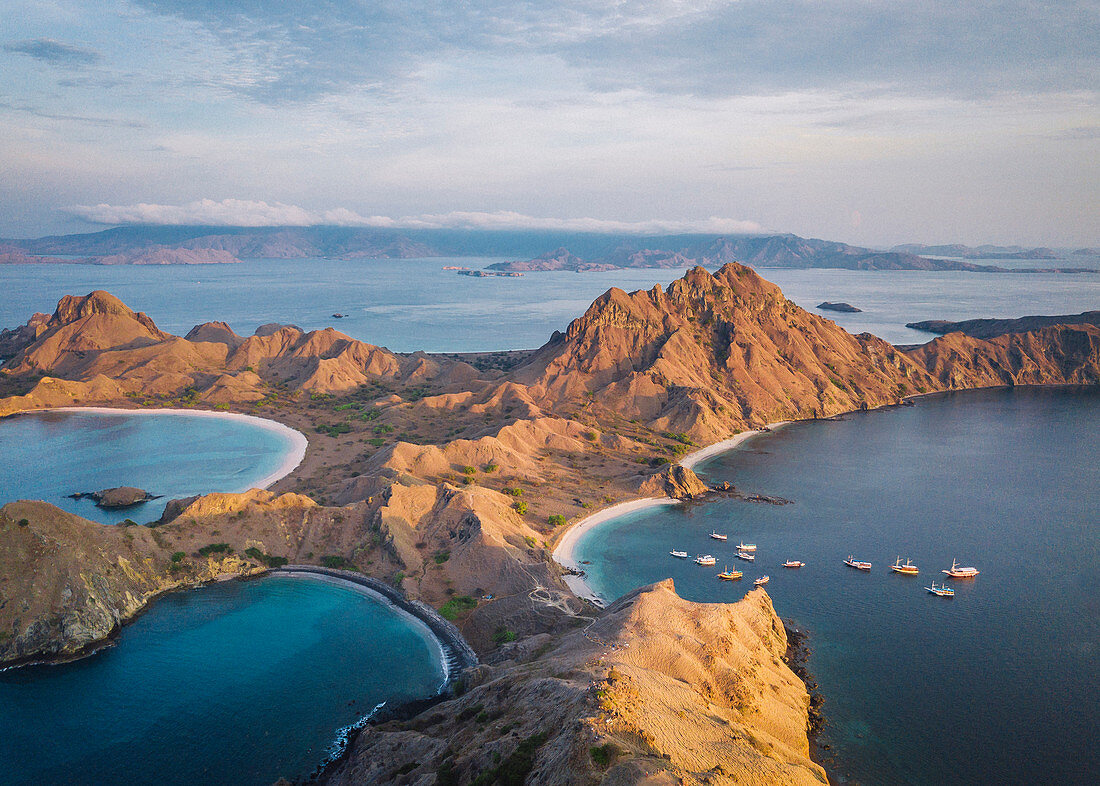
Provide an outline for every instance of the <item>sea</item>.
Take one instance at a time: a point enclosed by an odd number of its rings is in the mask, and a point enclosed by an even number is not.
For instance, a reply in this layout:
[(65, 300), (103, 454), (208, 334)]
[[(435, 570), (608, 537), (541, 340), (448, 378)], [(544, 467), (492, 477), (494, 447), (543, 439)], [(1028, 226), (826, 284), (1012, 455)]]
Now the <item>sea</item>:
[[(1096, 587), (1100, 566), (1100, 393), (1097, 389), (1026, 388), (977, 391), (919, 398), (913, 405), (788, 425), (695, 467), (706, 482), (730, 481), (741, 490), (786, 498), (791, 504), (776, 505), (721, 499), (705, 504), (651, 508), (614, 519), (583, 534), (574, 552), (595, 592), (607, 600), (671, 576), (680, 595), (694, 601), (731, 602), (741, 598), (763, 574), (776, 610), (790, 626), (808, 634), (809, 667), (824, 697), (825, 729), (817, 742), (835, 782), (872, 784), (1015, 783), (1095, 783), (1100, 781), (1100, 607)], [(668, 555), (672, 549), (716, 556), (718, 566), (707, 568)], [(954, 562), (981, 570), (975, 579), (949, 580), (941, 572)], [(919, 566), (918, 576), (897, 575), (888, 568), (899, 558)], [(745, 572), (741, 582), (718, 581), (715, 574), (726, 565)], [(932, 596), (925, 588), (945, 580), (956, 591), (954, 598)], [(740, 541), (758, 545), (752, 564), (734, 556)], [(848, 556), (873, 563), (869, 574), (845, 566)], [(805, 568), (784, 569), (786, 560), (803, 560)], [(712, 531), (729, 536), (725, 544), (709, 538)]]
[[(713, 526), (757, 541), (778, 612), (810, 633), (810, 668), (821, 685), (829, 722), (822, 739), (830, 770), (847, 783), (936, 783), (963, 777), (985, 782), (1072, 782), (1097, 774), (1098, 611), (1091, 589), (1098, 575), (1096, 523), (1100, 518), (1096, 393), (1037, 390), (965, 394), (917, 401), (917, 406), (791, 426), (702, 466), (704, 475), (795, 501), (784, 507), (728, 502), (631, 514), (594, 531), (581, 541), (592, 580), (607, 598), (670, 575), (687, 598), (732, 601), (745, 593), (666, 556), (671, 547), (718, 552), (706, 535)], [(264, 578), (165, 596), (125, 629), (116, 646), (78, 663), (0, 673), (0, 753), (0, 784), (56, 782), (270, 782), (281, 775), (296, 777), (322, 761), (337, 730), (381, 702), (431, 694), (441, 668), (417, 632), (338, 587)], [(460, 276), (443, 266), (485, 267), (493, 258), (410, 260), (258, 260), (236, 265), (109, 267), (62, 264), (0, 266), (0, 326), (15, 327), (36, 311), (51, 313), (61, 296), (106, 289), (171, 333), (184, 334), (197, 323), (221, 319), (245, 336), (267, 322), (327, 328), (400, 352), (498, 351), (538, 347), (611, 286), (629, 290), (669, 284), (684, 270), (536, 273), (514, 278)], [(212, 422), (177, 426), (167, 419), (90, 421), (81, 416), (34, 415), (0, 420), (0, 442), (9, 470), (0, 474), (0, 499), (40, 497), (105, 523), (119, 519), (64, 495), (126, 484), (168, 497), (248, 486), (284, 459), (287, 446), (248, 429), (233, 435)], [(1092, 274), (1009, 274), (760, 269), (793, 301), (855, 332), (870, 331), (893, 343), (922, 343), (933, 336), (904, 327), (908, 321), (1075, 313), (1100, 307), (1100, 276)], [(922, 590), (954, 557), (983, 571), (948, 601)], [(886, 575), (895, 555), (920, 564), (920, 577)], [(857, 574), (840, 563), (848, 553), (875, 562), (871, 575)], [(845, 301), (864, 310), (855, 314), (815, 311), (821, 301)], [(141, 524), (160, 515), (154, 505), (123, 513)], [(808, 567), (784, 573), (777, 563), (798, 556)]]
[[(412, 260), (252, 260), (240, 264), (147, 266), (95, 266), (75, 264), (0, 265), (0, 328), (24, 324), (33, 312), (52, 313), (61, 297), (105, 288), (133, 309), (147, 313), (162, 330), (182, 335), (201, 322), (223, 320), (241, 335), (251, 335), (258, 326), (269, 323), (294, 324), (306, 330), (334, 327), (347, 335), (398, 352), (470, 352), (537, 348), (587, 309), (594, 299), (611, 287), (632, 290), (667, 284), (684, 275), (685, 269), (528, 273), (521, 277), (470, 277), (443, 268), (451, 265), (480, 269), (497, 260), (486, 258)], [(910, 321), (1077, 313), (1100, 307), (1100, 274), (1000, 273), (897, 271), (796, 270), (763, 267), (757, 272), (780, 286), (789, 299), (855, 333), (867, 331), (895, 344), (924, 343), (935, 336), (904, 327)], [(847, 302), (863, 310), (851, 315), (815, 309), (822, 301)], [(1049, 267), (1079, 263), (1045, 260), (1034, 266)]]
[(5, 786), (49, 784), (234, 784), (268, 786), (280, 778), (304, 779), (333, 753), (340, 733), (386, 701), (390, 706), (436, 694), (444, 678), (438, 646), (427, 631), (380, 601), (346, 585), (295, 576), (276, 576), (232, 582), (165, 595), (123, 630), (114, 645), (78, 662), (0, 671), (0, 782)]

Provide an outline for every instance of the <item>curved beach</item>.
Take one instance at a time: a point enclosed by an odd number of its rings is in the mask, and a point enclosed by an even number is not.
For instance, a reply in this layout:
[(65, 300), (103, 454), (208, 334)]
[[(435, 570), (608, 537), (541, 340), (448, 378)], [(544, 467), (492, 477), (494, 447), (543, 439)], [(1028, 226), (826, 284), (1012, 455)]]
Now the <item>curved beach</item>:
[(705, 460), (738, 447), (753, 437), (768, 433), (789, 424), (794, 421), (778, 421), (768, 424), (760, 429), (748, 430), (740, 433), (730, 438), (716, 443), (685, 455), (678, 463), (685, 468), (694, 470), (695, 466)]
[(265, 489), (295, 470), (303, 461), (308, 445), (308, 441), (304, 434), (277, 421), (246, 414), (180, 408), (146, 409), (113, 408), (109, 407), (60, 407), (34, 410), (18, 414), (31, 414), (37, 412), (63, 412), (138, 415), (172, 414), (201, 417), (219, 418), (244, 422), (267, 431), (278, 434), (288, 441), (289, 448), (282, 462), (276, 470), (255, 483), (234, 490), (234, 493), (241, 493), (253, 488)]

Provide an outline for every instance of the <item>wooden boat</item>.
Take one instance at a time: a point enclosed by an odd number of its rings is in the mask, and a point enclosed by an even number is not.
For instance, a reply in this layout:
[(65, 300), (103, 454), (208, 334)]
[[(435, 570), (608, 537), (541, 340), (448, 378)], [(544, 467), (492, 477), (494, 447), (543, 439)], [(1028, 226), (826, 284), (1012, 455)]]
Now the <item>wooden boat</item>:
[(707, 554), (709, 555), (697, 556), (694, 560), (696, 564), (703, 566), (712, 566), (716, 564), (716, 560), (714, 556)]
[(739, 571), (729, 571), (727, 565), (722, 572), (716, 575), (721, 580), (738, 580), (743, 577), (743, 573)]
[(713, 531), (709, 534), (711, 538), (721, 541), (726, 541), (728, 538), (728, 536), (724, 534), (719, 534)]
[(739, 551), (748, 552), (754, 552), (757, 550), (757, 546), (754, 544), (744, 544), (742, 541), (737, 547)]
[(669, 552), (671, 556), (678, 558), (685, 559), (688, 557), (688, 553), (685, 551), (681, 551), (673, 550)]
[(952, 578), (971, 578), (975, 577), (979, 574), (979, 570), (973, 567), (961, 567), (957, 565), (957, 561), (953, 559), (952, 568), (940, 571)]
[(849, 557), (843, 563), (858, 570), (867, 571), (871, 571), (871, 563), (862, 561), (854, 560), (850, 554)]
[(895, 572), (907, 575), (917, 575), (919, 572), (918, 567), (912, 564), (909, 557), (903, 566), (900, 562), (900, 557), (898, 557), (894, 565), (890, 566), (890, 569)]
[(796, 560), (790, 560), (783, 563), (783, 567), (788, 568), (802, 568), (805, 564), (804, 562)]
[(938, 589), (933, 581), (931, 586), (925, 588), (928, 592), (941, 597), (953, 597), (955, 593), (954, 589), (948, 588), (944, 585), (941, 585)]
[(753, 554), (741, 551), (736, 552), (737, 557), (743, 560), (750, 561), (755, 561), (755, 555)]
[(754, 586), (762, 586), (770, 581), (770, 576), (765, 574), (759, 578), (754, 581)]

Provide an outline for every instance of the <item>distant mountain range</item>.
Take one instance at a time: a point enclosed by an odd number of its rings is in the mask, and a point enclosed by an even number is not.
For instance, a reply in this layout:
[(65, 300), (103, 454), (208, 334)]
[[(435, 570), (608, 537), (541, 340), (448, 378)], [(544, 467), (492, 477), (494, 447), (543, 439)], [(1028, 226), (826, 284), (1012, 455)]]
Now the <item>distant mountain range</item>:
[[(515, 260), (491, 264), (490, 269), (509, 272), (563, 270), (582, 272), (626, 268), (682, 268), (698, 265), (713, 268), (735, 261), (759, 267), (802, 268), (837, 268), (857, 270), (958, 270), (984, 272), (1010, 272), (1005, 268), (963, 261), (931, 258), (935, 255), (972, 258), (1001, 254), (1001, 258), (1030, 259), (1059, 258), (1054, 250), (985, 246), (900, 246), (884, 251), (789, 234), (763, 235), (700, 235), (634, 236), (552, 231), (412, 230), (333, 227), (190, 227), (126, 226), (98, 232), (20, 240), (0, 240), (0, 264), (57, 261), (97, 264), (202, 264), (239, 262), (245, 259), (281, 258), (394, 259), (442, 257), (498, 257)], [(1055, 272), (1081, 272), (1080, 268), (1050, 268)], [(1096, 252), (1083, 248), (1075, 253), (1084, 258)]]
[(954, 257), (968, 259), (1036, 260), (1051, 259), (1064, 259), (1068, 257), (1100, 257), (1100, 249), (1089, 248), (1071, 249), (1053, 249), (1045, 247), (1026, 248), (1019, 246), (1007, 246), (983, 245), (975, 247), (958, 244), (938, 245), (905, 244), (894, 246), (890, 251), (930, 256)]

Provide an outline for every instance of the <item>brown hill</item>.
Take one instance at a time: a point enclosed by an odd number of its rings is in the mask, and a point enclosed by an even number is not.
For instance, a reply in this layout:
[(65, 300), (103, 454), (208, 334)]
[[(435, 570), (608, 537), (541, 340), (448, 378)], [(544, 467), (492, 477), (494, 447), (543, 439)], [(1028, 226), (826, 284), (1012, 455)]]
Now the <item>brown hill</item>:
[(1006, 334), (1028, 332), (1051, 326), (1088, 324), (1100, 326), (1100, 309), (1072, 315), (1029, 316), (1013, 319), (977, 319), (954, 322), (942, 320), (935, 320), (907, 323), (906, 327), (943, 335), (954, 332), (959, 332), (976, 338), (987, 339)]
[(614, 288), (595, 301), (585, 314), (540, 349), (513, 377), (527, 385), (533, 400), (546, 410), (564, 412), (591, 402), (659, 428), (710, 440), (769, 422), (807, 416), (821, 416), (894, 402), (901, 396), (935, 387), (931, 378), (917, 364), (885, 342), (868, 334), (853, 337), (834, 323), (799, 308), (750, 268), (730, 263), (713, 275), (697, 267), (664, 290), (659, 286), (629, 294)]
[(810, 760), (805, 718), (809, 700), (804, 685), (782, 661), (787, 637), (766, 593), (758, 589), (735, 604), (694, 604), (680, 599), (670, 579), (626, 595), (594, 623), (554, 641), (544, 635), (503, 649), (496, 666), (483, 666), (468, 675), (466, 693), (406, 721), (393, 721), (365, 729), (352, 744), (347, 757), (324, 780), (333, 785), (452, 782), (467, 783), (478, 773), (523, 772), (510, 782), (545, 785), (590, 784), (826, 784), (825, 772)]

